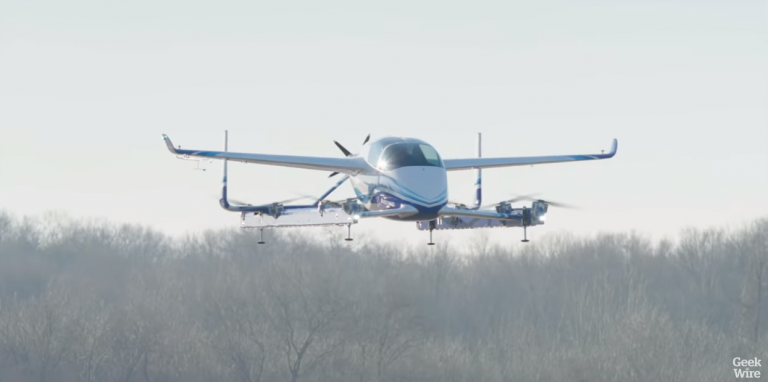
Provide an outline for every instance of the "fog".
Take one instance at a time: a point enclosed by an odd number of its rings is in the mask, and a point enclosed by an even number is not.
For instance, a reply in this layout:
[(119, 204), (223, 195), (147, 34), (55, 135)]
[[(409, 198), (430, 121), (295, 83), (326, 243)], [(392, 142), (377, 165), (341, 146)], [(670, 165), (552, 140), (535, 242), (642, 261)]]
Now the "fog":
[(768, 258), (768, 217), (731, 228), (692, 229), (681, 232), (674, 241), (653, 241), (637, 233), (616, 233), (585, 237), (552, 233), (525, 246), (495, 247), (479, 239), (464, 252), (451, 245), (403, 247), (393, 242), (346, 243), (338, 230), (328, 232), (327, 241), (309, 241), (290, 229), (271, 234), (267, 245), (257, 245), (258, 235), (245, 230), (220, 230), (175, 239), (143, 226), (68, 219), (43, 219), (0, 213), (0, 381), (509, 381), (651, 381), (721, 381), (733, 375), (732, 357), (758, 357), (766, 351), (765, 263)]

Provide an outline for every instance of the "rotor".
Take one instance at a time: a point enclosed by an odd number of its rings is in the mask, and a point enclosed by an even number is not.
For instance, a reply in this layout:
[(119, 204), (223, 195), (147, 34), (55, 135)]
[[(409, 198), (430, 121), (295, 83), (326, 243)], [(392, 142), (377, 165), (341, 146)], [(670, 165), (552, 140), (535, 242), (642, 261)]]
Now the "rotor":
[(503, 204), (509, 204), (524, 200), (536, 202), (542, 202), (554, 207), (570, 209), (578, 209), (578, 207), (572, 205), (554, 201), (535, 198), (536, 195), (540, 195), (538, 192), (533, 194), (523, 195), (519, 195), (507, 200), (481, 206), (480, 208), (487, 208), (497, 206)]
[[(339, 148), (346, 157), (350, 157), (355, 155), (357, 155), (352, 153), (337, 141), (333, 140), (334, 144)], [(364, 146), (370, 139), (370, 134), (368, 134), (363, 143)], [(338, 174), (338, 172), (333, 172), (327, 177), (330, 178)]]
[(341, 199), (335, 200), (321, 200), (320, 199), (319, 204), (325, 206), (338, 207), (342, 207), (346, 204), (359, 202), (357, 201), (359, 200), (355, 197), (350, 198)]
[(289, 203), (308, 198), (305, 194), (301, 196), (292, 198), (274, 202), (257, 205), (253, 205), (253, 204), (238, 200), (230, 198), (227, 200), (234, 206), (246, 206), (253, 207), (251, 206), (263, 207), (279, 205)]

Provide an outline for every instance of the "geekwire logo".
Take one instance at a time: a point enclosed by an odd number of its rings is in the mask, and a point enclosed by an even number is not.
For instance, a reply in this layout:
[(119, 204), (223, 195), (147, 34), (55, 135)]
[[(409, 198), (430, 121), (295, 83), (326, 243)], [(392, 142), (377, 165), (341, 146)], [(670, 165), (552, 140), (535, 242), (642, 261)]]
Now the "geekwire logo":
[(750, 370), (750, 368), (761, 367), (761, 360), (757, 358), (746, 360), (736, 356), (733, 360), (734, 372), (736, 378), (760, 378), (761, 371), (757, 370)]

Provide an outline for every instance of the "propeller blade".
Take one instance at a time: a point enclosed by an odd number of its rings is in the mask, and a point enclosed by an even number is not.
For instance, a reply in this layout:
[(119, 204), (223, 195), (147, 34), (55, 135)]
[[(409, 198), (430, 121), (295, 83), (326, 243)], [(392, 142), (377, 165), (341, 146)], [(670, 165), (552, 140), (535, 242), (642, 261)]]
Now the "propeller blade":
[(300, 200), (309, 198), (308, 197), (303, 195), (301, 196), (276, 202), (274, 203), (282, 204), (289, 203)]
[(493, 207), (501, 203), (512, 203), (517, 202), (522, 200), (535, 201), (541, 201), (546, 203), (551, 206), (561, 208), (578, 209), (578, 207), (568, 204), (535, 198), (534, 196), (539, 195), (539, 193), (532, 194), (524, 195), (519, 195), (507, 200), (481, 206), (481, 208), (486, 208)]
[[(322, 200), (320, 201), (324, 204), (339, 203), (346, 201), (348, 199), (343, 199), (341, 200)], [(315, 195), (303, 195), (303, 198), (309, 199), (313, 201), (313, 202), (318, 200), (319, 197)]]
[(554, 201), (537, 198), (533, 198), (534, 195), (539, 195), (537, 192), (536, 194), (524, 195), (514, 198), (518, 200), (522, 200), (539, 201), (544, 202), (551, 206), (560, 208), (573, 209), (578, 209), (578, 207), (571, 205)]
[(334, 140), (335, 141), (333, 141), (340, 150), (348, 157), (352, 155), (353, 154), (349, 151), (338, 142)]
[(551, 206), (557, 207), (559, 208), (574, 209), (578, 209), (579, 207), (567, 204), (556, 202), (545, 200), (541, 200)]
[(541, 194), (539, 193), (532, 193), (534, 194), (518, 195), (514, 196), (513, 198), (508, 200), (507, 202), (511, 203), (523, 200), (527, 200), (531, 201), (538, 200), (538, 199), (534, 197)]
[[(334, 140), (335, 145), (343, 152), (346, 157), (349, 157), (353, 155), (353, 154), (342, 145), (338, 142)], [(370, 139), (370, 134), (368, 134), (363, 143), (364, 146)], [(333, 172), (327, 177), (330, 178), (338, 174), (338, 172)]]
[(357, 198), (355, 197), (350, 197), (352, 198), (348, 198), (336, 200), (325, 200), (321, 201), (322, 203), (326, 205), (330, 204), (339, 205), (343, 203), (355, 200), (357, 200)]
[[(311, 196), (303, 195), (301, 195), (301, 196), (280, 201), (269, 203), (261, 204), (261, 206), (267, 206), (273, 204), (282, 204), (289, 203), (303, 199), (312, 198)], [(247, 203), (236, 199), (228, 198), (228, 201), (232, 204), (244, 206), (254, 206), (253, 204)]]
[(523, 199), (519, 197), (516, 197), (511, 199), (499, 201), (500, 202), (486, 204), (481, 206), (480, 208), (487, 208), (496, 206), (501, 203), (513, 203)]

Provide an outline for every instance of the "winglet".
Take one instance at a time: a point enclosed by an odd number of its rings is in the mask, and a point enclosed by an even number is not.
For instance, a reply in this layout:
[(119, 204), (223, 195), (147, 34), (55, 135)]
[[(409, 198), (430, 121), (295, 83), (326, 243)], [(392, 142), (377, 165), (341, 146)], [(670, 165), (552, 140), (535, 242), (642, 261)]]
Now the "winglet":
[(608, 158), (612, 158), (616, 153), (618, 144), (617, 139), (614, 138), (612, 144), (611, 151), (604, 157)]
[(595, 159), (608, 159), (613, 157), (616, 153), (618, 144), (617, 139), (613, 138), (612, 145), (610, 151), (607, 153), (603, 153), (595, 155), (594, 154)]
[(179, 153), (174, 147), (170, 139), (166, 134), (162, 134), (164, 142), (165, 142), (168, 149), (171, 153), (175, 154), (179, 154)]

